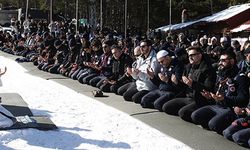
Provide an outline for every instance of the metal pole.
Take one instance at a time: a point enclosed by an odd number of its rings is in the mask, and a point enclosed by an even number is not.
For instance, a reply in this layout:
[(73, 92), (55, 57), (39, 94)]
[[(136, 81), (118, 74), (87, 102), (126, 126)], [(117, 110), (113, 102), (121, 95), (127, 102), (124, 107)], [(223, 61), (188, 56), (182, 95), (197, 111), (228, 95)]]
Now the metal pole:
[(76, 35), (78, 32), (78, 0), (76, 0)]
[(148, 0), (147, 3), (148, 3), (147, 8), (147, 30), (149, 33), (149, 14), (150, 16), (149, 12), (150, 6), (149, 2), (151, 1)]
[(124, 27), (125, 29), (125, 39), (127, 36), (127, 0), (125, 0), (125, 23), (124, 21), (125, 25)]
[(171, 27), (172, 13), (172, 9), (171, 11), (172, 8), (171, 7), (172, 3), (171, 5), (171, 0), (170, 0), (169, 11), (169, 33), (171, 33)]
[(212, 15), (213, 13), (213, 2), (214, 1), (210, 0), (211, 13)]
[(22, 1), (18, 0), (18, 9), (21, 8), (21, 2)]
[(53, 12), (52, 8), (53, 10), (53, 0), (50, 0), (50, 22), (52, 22), (53, 18), (52, 16), (53, 14), (52, 10)]
[(28, 18), (28, 12), (29, 0), (27, 0), (26, 3), (26, 7), (25, 20), (29, 19)]
[(100, 0), (100, 27), (101, 31), (103, 27), (103, 4), (102, 0)]
[(64, 9), (64, 17), (67, 18), (67, 4), (66, 0), (64, 2), (65, 7), (64, 5), (65, 8)]

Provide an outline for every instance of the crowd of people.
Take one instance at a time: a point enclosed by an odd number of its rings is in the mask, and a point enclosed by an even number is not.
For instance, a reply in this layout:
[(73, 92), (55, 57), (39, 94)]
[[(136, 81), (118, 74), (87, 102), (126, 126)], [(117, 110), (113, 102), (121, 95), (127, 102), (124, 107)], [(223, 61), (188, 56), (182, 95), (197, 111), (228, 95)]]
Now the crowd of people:
[(156, 109), (167, 114), (178, 116), (184, 120), (201, 126), (206, 129), (214, 131), (228, 139), (233, 141), (243, 146), (249, 147), (250, 143), (250, 105), (249, 101), (250, 69), (250, 41), (248, 40), (242, 45), (237, 41), (231, 41), (229, 36), (216, 37), (204, 36), (191, 40), (183, 32), (176, 35), (167, 36), (165, 39), (160, 33), (150, 37), (134, 36), (128, 36), (124, 38), (114, 35), (114, 32), (84, 28), (80, 34), (75, 34), (73, 30), (64, 30), (70, 27), (54, 28), (52, 24), (41, 28), (38, 26), (30, 28), (28, 24), (22, 32), (11, 33), (0, 31), (0, 50), (14, 55), (23, 56), (15, 60), (19, 62), (32, 62), (39, 69), (54, 74), (60, 74), (78, 81), (82, 84), (87, 84), (98, 88), (104, 92), (111, 92), (123, 96), (125, 101), (131, 101), (141, 105), (144, 108), (149, 108)]

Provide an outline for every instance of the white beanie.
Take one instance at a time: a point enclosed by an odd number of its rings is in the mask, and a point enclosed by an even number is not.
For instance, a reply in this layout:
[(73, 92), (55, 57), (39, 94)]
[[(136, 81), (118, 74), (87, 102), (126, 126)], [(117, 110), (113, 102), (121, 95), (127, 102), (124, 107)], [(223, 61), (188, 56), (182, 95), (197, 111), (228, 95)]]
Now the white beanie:
[(156, 55), (157, 59), (159, 59), (168, 55), (169, 53), (165, 50), (161, 50), (157, 53), (157, 57)]
[(220, 42), (222, 43), (223, 42), (227, 42), (228, 41), (226, 37), (221, 37)]
[(212, 42), (213, 40), (217, 41), (217, 38), (216, 37), (212, 37), (211, 40)]

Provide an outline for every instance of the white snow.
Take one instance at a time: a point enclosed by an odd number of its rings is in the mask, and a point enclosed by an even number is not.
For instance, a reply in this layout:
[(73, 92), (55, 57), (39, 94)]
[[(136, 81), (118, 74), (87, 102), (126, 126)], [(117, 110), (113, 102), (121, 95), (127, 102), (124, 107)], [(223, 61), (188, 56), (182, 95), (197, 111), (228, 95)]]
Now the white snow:
[(49, 131), (42, 131), (35, 129), (12, 130), (6, 131), (0, 131), (0, 149), (3, 150), (13, 149), (34, 150), (63, 149), (67, 150), (78, 149), (90, 149), (94, 150), (101, 149), (133, 149), (140, 150), (153, 149), (157, 150), (170, 149), (192, 149), (180, 141), (179, 141), (133, 118), (126, 114), (93, 99), (84, 95), (78, 93), (66, 87), (55, 82), (30, 75), (25, 69), (14, 61), (0, 56), (0, 62), (1, 68), (6, 65), (8, 69), (5, 75), (1, 77), (2, 86), (0, 88), (0, 93), (19, 93), (22, 97), (29, 105), (34, 115), (48, 115), (54, 123), (59, 127), (59, 130)]

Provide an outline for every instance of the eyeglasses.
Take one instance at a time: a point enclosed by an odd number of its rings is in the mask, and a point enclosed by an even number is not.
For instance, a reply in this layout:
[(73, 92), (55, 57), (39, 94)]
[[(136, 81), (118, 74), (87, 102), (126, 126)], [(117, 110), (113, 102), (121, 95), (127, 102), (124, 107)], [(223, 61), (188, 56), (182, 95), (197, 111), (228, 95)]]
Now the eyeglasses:
[(138, 57), (142, 55), (140, 54), (138, 54), (133, 56)]
[(195, 53), (193, 54), (189, 54), (188, 57), (193, 57), (201, 53)]

